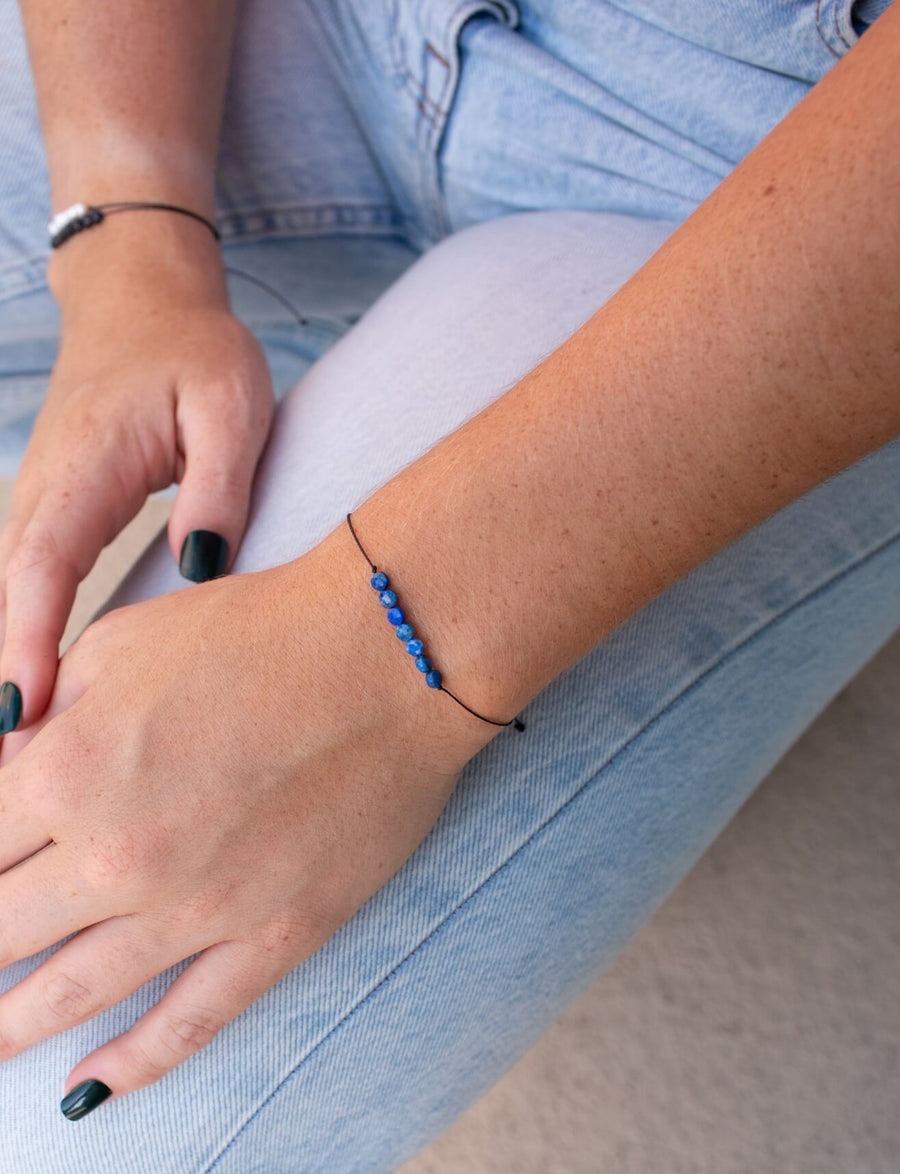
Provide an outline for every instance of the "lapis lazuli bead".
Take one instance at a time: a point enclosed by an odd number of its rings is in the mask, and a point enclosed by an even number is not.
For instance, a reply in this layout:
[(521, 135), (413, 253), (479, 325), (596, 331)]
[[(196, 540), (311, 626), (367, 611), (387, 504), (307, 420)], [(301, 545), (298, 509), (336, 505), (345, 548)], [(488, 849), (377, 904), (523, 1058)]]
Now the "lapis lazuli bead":
[(412, 625), (404, 622), (397, 627), (396, 634), (398, 638), (405, 642), (411, 640), (414, 634)]
[(401, 625), (404, 621), (404, 614), (401, 608), (397, 607), (392, 607), (385, 613), (390, 624), (397, 626)]
[(424, 648), (423, 640), (415, 638), (417, 639), (410, 639), (406, 645), (406, 649), (409, 654), (415, 657), (422, 655)]
[(424, 656), (419, 656), (415, 662), (416, 667), (420, 672), (425, 673), (429, 672), (432, 666), (430, 660)]
[(391, 608), (395, 606), (397, 602), (397, 596), (395, 592), (391, 590), (382, 590), (379, 596), (379, 601), (384, 608)]
[(388, 576), (382, 572), (377, 572), (371, 576), (370, 583), (372, 588), (380, 592), (386, 589), (389, 584)]
[(438, 669), (432, 669), (425, 675), (425, 680), (428, 686), (434, 688), (440, 688), (442, 684), (442, 675)]

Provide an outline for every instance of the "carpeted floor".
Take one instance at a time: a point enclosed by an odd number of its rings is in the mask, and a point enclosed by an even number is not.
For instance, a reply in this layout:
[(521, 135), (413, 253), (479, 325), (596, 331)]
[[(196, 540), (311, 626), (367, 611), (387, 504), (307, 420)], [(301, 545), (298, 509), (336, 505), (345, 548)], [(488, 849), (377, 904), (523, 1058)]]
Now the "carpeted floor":
[[(863, 670), (789, 752), (670, 899), (590, 990), (555, 1023), (504, 1080), (426, 1150), (404, 1166), (401, 1174), (897, 1174), (900, 1167), (900, 786), (900, 635)], [(79, 594), (65, 642), (73, 638), (167, 516), (169, 502), (156, 498), (105, 553)], [(10, 483), (1, 482), (0, 517), (6, 514)]]

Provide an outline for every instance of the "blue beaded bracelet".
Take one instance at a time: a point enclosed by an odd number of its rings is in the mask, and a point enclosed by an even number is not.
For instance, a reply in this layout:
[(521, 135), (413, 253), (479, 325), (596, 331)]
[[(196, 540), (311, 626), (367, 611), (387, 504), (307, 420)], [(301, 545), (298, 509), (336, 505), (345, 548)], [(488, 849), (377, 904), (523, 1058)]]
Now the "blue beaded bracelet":
[(499, 721), (483, 716), (462, 701), (444, 685), (441, 672), (433, 666), (425, 651), (424, 641), (416, 637), (412, 625), (406, 621), (405, 615), (398, 603), (398, 595), (391, 589), (388, 576), (374, 564), (363, 547), (348, 512), (346, 519), (352, 537), (371, 569), (370, 585), (378, 594), (379, 603), (386, 609), (387, 620), (395, 629), (397, 637), (402, 641), (408, 654), (414, 658), (416, 667), (424, 676), (426, 684), (445, 693), (475, 717), (490, 724), (498, 726), (512, 726), (519, 731), (524, 731), (525, 725), (518, 716), (506, 721)]

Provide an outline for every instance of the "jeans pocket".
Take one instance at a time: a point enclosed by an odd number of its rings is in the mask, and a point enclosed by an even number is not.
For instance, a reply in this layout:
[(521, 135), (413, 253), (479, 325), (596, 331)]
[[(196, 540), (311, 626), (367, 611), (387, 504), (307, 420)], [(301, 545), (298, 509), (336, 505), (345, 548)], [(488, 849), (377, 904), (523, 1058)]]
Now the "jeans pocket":
[(418, 163), (417, 190), (414, 194), (420, 238), (412, 243), (424, 248), (448, 235), (450, 231), (444, 211), (439, 176), (439, 153), (446, 124), (453, 106), (459, 78), (461, 59), (460, 40), (463, 29), (471, 24), (500, 24), (512, 29), (518, 25), (519, 11), (513, 0), (395, 0), (389, 5), (391, 50), (395, 78), (415, 104), (414, 143)]

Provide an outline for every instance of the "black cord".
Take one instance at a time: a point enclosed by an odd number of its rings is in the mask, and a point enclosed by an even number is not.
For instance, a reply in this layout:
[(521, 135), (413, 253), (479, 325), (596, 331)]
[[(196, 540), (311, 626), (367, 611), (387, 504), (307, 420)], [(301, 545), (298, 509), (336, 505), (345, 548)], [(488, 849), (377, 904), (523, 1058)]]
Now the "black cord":
[(76, 204), (53, 218), (49, 226), (51, 248), (56, 249), (77, 233), (101, 223), (107, 216), (126, 211), (137, 210), (163, 210), (177, 213), (195, 220), (204, 225), (211, 233), (216, 241), (221, 240), (219, 230), (214, 223), (192, 209), (161, 202), (136, 201), (132, 202), (114, 202), (97, 205)]
[(164, 210), (178, 213), (189, 217), (201, 223), (207, 227), (217, 242), (221, 239), (218, 229), (214, 223), (192, 209), (161, 202), (136, 201), (134, 202), (116, 202), (92, 206), (88, 206), (89, 213), (93, 208), (106, 215), (129, 210)]
[[(51, 248), (57, 248), (76, 233), (100, 223), (109, 215), (132, 210), (165, 210), (185, 215), (203, 224), (212, 234), (216, 241), (221, 241), (221, 235), (215, 224), (194, 210), (162, 202), (140, 201), (122, 201), (96, 205), (74, 205), (55, 219), (59, 225), (55, 230), (51, 221)], [(262, 289), (284, 306), (301, 326), (309, 326), (309, 321), (278, 290), (260, 278), (235, 267), (225, 266), (224, 272), (240, 277)]]
[[(517, 731), (521, 732), (525, 730), (525, 725), (518, 716), (508, 721), (500, 721), (486, 717), (474, 710), (441, 683), (438, 687), (439, 691), (444, 692), (458, 704), (474, 716), (490, 724), (503, 727), (512, 725)], [(353, 525), (350, 513), (347, 513), (346, 520), (350, 531), (357, 546), (374, 574), (378, 572), (378, 568), (369, 557), (360, 540)]]
[(289, 300), (276, 289), (261, 279), (249, 273), (231, 266), (225, 266), (224, 271), (229, 274), (241, 277), (264, 290), (281, 303), (292, 315), (301, 326), (309, 326), (309, 321), (293, 306)]

